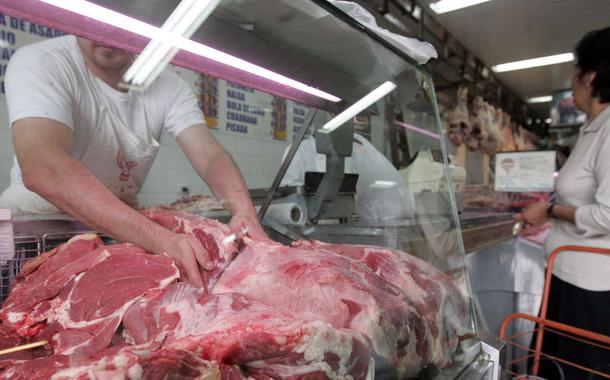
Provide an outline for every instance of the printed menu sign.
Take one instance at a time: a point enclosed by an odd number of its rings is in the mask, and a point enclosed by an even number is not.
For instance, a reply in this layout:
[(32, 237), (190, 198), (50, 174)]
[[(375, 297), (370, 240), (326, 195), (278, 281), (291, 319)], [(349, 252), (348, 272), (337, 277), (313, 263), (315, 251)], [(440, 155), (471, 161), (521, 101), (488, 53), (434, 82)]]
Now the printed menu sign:
[(58, 37), (66, 33), (21, 19), (0, 13), (0, 99), (5, 93), (4, 77), (9, 60), (18, 48), (48, 38)]
[(533, 151), (531, 152), (509, 152), (497, 153), (495, 160), (495, 190), (503, 192), (550, 192), (554, 190), (556, 171), (555, 151)]
[(250, 138), (263, 140), (290, 141), (300, 128), (304, 121), (308, 108), (301, 104), (241, 85), (207, 75), (201, 74), (195, 84), (199, 105), (205, 115), (206, 122), (209, 127), (220, 133), (246, 136)]

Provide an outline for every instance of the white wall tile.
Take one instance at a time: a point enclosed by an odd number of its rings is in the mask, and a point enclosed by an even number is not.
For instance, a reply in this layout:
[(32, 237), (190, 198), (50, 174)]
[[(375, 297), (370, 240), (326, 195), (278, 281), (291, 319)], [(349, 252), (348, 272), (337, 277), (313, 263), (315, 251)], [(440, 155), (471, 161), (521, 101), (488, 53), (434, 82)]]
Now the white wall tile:
[(214, 133), (215, 136), (218, 142), (231, 154), (236, 151), (235, 142), (234, 138), (226, 134)]
[(245, 146), (244, 153), (253, 156), (263, 156), (269, 153), (268, 149), (268, 145), (264, 142), (259, 140), (252, 139), (245, 141)]
[(166, 147), (167, 151), (166, 154), (167, 159), (165, 163), (165, 167), (170, 170), (176, 170), (180, 169), (180, 170), (184, 169), (184, 163), (186, 159), (185, 155), (179, 147), (175, 146), (176, 147)]

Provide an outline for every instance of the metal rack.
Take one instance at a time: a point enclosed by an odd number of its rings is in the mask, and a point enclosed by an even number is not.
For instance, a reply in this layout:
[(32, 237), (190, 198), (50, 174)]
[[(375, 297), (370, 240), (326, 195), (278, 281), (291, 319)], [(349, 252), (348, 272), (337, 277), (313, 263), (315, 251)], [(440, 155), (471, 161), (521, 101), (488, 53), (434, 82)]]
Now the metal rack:
[(12, 283), (21, 270), (25, 262), (32, 258), (37, 256), (42, 252), (41, 247), (42, 247), (41, 242), (36, 236), (14, 236), (14, 245), (15, 249), (13, 258), (0, 262), (0, 306), (8, 296)]

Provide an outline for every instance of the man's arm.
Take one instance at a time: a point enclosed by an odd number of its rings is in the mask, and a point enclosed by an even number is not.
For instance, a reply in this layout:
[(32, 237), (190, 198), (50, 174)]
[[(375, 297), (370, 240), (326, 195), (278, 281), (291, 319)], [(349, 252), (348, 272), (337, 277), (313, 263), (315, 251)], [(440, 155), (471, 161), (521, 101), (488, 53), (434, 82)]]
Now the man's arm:
[(12, 129), (15, 152), (21, 169), (25, 186), (30, 190), (37, 193), (67, 213), (89, 226), (117, 240), (128, 242), (138, 245), (150, 252), (159, 253), (165, 252), (173, 258), (184, 276), (191, 282), (199, 286), (203, 285), (199, 265), (205, 268), (208, 261), (208, 254), (197, 240), (189, 236), (175, 234), (145, 217), (122, 202), (99, 181), (86, 167), (71, 157), (72, 133), (68, 127), (59, 122), (44, 118), (26, 118), (14, 122)]
[(253, 238), (268, 239), (258, 221), (257, 215), (248, 192), (247, 186), (239, 170), (231, 157), (217, 141), (204, 124), (191, 126), (180, 133), (177, 138), (179, 144), (200, 177), (207, 183), (217, 199), (233, 215), (229, 226), (238, 237), (246, 234)]

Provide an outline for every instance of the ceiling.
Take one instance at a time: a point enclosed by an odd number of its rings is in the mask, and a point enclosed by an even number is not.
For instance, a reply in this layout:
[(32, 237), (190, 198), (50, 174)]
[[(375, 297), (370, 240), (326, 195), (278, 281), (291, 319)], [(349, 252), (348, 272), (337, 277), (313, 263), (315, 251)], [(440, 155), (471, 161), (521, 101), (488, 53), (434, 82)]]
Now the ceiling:
[[(573, 51), (574, 46), (587, 31), (610, 26), (610, 0), (492, 0), (485, 3), (444, 14), (433, 16), (443, 25), (466, 47), (490, 67), (497, 64)], [(496, 74), (514, 92), (525, 99), (534, 96), (548, 95), (554, 91), (569, 88), (574, 62)], [(532, 105), (541, 115), (548, 115), (549, 103)], [(437, 0), (425, 0), (426, 5)]]

